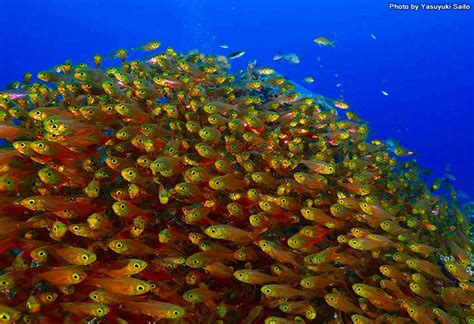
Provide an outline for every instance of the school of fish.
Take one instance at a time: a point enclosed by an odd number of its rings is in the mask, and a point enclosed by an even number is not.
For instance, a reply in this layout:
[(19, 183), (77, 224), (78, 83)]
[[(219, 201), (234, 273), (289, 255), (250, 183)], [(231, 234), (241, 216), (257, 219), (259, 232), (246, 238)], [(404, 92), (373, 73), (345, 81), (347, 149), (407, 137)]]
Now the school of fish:
[[(6, 139), (7, 147), (0, 149), (0, 323), (240, 323), (471, 323), (474, 319), (474, 288), (470, 234), (472, 225), (455, 203), (455, 191), (443, 196), (438, 185), (428, 185), (411, 152), (396, 144), (368, 139), (369, 126), (342, 101), (297, 92), (294, 84), (270, 68), (251, 66), (232, 75), (227, 57), (191, 51), (182, 55), (169, 48), (144, 60), (130, 60), (126, 48), (109, 55), (123, 63), (106, 68), (101, 55), (94, 56), (92, 63), (73, 65), (68, 62), (37, 74), (37, 80), (29, 74), (0, 93), (0, 138)], [(156, 41), (137, 47), (136, 51), (157, 51), (161, 43)], [(333, 46), (331, 42), (319, 37), (316, 43)]]

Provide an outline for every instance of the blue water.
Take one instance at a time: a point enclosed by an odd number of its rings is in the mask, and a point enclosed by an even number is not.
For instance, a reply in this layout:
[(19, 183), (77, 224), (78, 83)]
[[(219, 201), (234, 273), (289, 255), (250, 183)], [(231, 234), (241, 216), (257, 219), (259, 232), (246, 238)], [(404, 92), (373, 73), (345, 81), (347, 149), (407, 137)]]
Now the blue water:
[[(382, 139), (395, 138), (407, 148), (416, 152), (416, 158), (423, 167), (433, 170), (435, 175), (442, 175), (447, 165), (456, 179), (454, 186), (474, 198), (474, 142), (473, 81), (474, 3), (471, 10), (425, 11), (390, 10), (386, 1), (325, 1), (237, 0), (227, 1), (205, 0), (111, 0), (107, 1), (75, 0), (0, 0), (0, 7), (0, 86), (21, 78), (24, 72), (37, 72), (70, 59), (74, 62), (91, 61), (94, 53), (106, 54), (119, 47), (131, 48), (152, 39), (160, 40), (165, 48), (170, 46), (180, 51), (196, 48), (202, 51), (226, 54), (236, 50), (246, 50), (246, 55), (233, 61), (235, 68), (243, 67), (251, 60), (256, 59), (260, 65), (272, 66), (287, 77), (299, 82), (311, 75), (316, 82), (305, 86), (310, 90), (331, 97), (343, 97), (359, 115), (368, 121), (375, 136)], [(299, 54), (301, 64), (274, 62), (271, 57), (279, 51)], [(336, 41), (335, 48), (318, 47), (311, 39), (322, 36)], [(219, 44), (229, 44), (229, 49), (220, 49)], [(390, 95), (384, 96), (382, 90)]]

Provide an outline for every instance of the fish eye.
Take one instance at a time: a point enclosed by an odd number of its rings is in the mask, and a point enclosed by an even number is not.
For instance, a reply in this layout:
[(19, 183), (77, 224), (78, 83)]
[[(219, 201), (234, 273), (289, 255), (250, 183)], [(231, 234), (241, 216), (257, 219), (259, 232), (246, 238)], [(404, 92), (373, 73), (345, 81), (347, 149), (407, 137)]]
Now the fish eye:
[(7, 321), (10, 320), (10, 315), (8, 313), (4, 312), (5, 313), (0, 314), (0, 319)]
[(177, 310), (175, 310), (174, 312), (173, 310), (173, 315), (177, 316), (178, 315), (181, 313)]
[(122, 248), (123, 246), (123, 244), (119, 242), (116, 244), (117, 249), (118, 248)]
[(242, 278), (243, 277), (243, 273), (238, 273), (238, 277)]
[(357, 293), (358, 292), (361, 292), (362, 290), (362, 288), (358, 287), (360, 288), (356, 288)]
[(46, 253), (43, 251), (41, 251), (37, 254), (40, 256), (44, 256)]
[(138, 291), (142, 291), (146, 288), (142, 285), (138, 285), (137, 288)]
[(72, 229), (75, 231), (79, 231), (80, 227), (78, 226), (74, 226)]
[(44, 148), (44, 144), (43, 143), (39, 143), (38, 146), (38, 148)]
[(90, 258), (86, 255), (82, 255), (82, 259), (85, 261), (88, 261), (89, 259)]
[(80, 275), (78, 273), (74, 273), (72, 276), (73, 279), (75, 280), (79, 280), (80, 279)]
[(266, 290), (265, 288), (265, 293), (269, 294), (270, 292), (271, 294), (271, 289), (267, 288)]
[(35, 204), (35, 200), (33, 199), (29, 199), (31, 200), (28, 200), (27, 204), (28, 202), (28, 205), (34, 205)]

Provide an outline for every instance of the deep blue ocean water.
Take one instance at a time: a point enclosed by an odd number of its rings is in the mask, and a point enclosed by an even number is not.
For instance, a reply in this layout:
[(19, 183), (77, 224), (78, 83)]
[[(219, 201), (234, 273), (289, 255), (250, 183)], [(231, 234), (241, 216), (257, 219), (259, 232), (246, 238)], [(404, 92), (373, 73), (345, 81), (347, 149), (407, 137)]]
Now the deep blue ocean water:
[[(471, 10), (416, 11), (412, 10), (390, 10), (389, 2), (376, 0), (368, 1), (337, 0), (331, 1), (233, 0), (229, 1), (199, 0), (0, 0), (0, 87), (22, 77), (25, 72), (37, 72), (71, 59), (73, 63), (86, 62), (92, 63), (92, 56), (97, 53), (106, 54), (117, 48), (131, 48), (153, 39), (161, 41), (163, 47), (172, 47), (179, 51), (194, 49), (209, 53), (227, 54), (236, 50), (245, 50), (246, 54), (232, 62), (235, 69), (245, 67), (249, 61), (256, 59), (259, 65), (273, 67), (288, 78), (300, 83), (306, 76), (312, 76), (316, 82), (305, 86), (316, 93), (338, 98), (342, 95), (354, 111), (368, 121), (374, 136), (381, 139), (394, 138), (413, 151), (422, 167), (433, 170), (434, 175), (442, 175), (447, 167), (456, 180), (454, 186), (474, 198), (474, 114), (473, 109), (474, 79), (474, 4), (470, 2)], [(298, 54), (302, 62), (295, 64), (271, 60), (277, 52)], [(317, 46), (311, 39), (321, 36), (337, 41), (334, 48)], [(229, 45), (229, 49), (220, 48), (221, 43)], [(410, 5), (422, 2), (405, 2)]]

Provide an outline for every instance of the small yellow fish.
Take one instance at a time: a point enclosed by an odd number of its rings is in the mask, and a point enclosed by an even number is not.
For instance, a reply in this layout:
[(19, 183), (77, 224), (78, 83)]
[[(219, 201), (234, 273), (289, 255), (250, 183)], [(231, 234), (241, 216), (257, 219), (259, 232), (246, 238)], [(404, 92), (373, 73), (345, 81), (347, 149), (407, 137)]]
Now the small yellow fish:
[(281, 246), (276, 243), (266, 240), (261, 240), (257, 243), (262, 250), (271, 257), (282, 263), (287, 263), (292, 264), (296, 268), (300, 267), (298, 261), (297, 263), (296, 256), (292, 252), (287, 250), (282, 246)]
[(148, 302), (129, 302), (125, 303), (125, 308), (133, 312), (137, 312), (141, 314), (151, 316), (158, 319), (178, 319), (184, 316), (186, 312), (184, 308), (174, 304), (156, 301), (150, 301)]
[(145, 261), (138, 259), (121, 259), (123, 260), (118, 260), (108, 265), (104, 268), (97, 269), (97, 271), (107, 274), (109, 276), (116, 277), (131, 276), (139, 273), (145, 269), (149, 265)]
[(269, 284), (271, 285), (266, 285), (262, 286), (260, 290), (266, 297), (277, 298), (288, 298), (300, 296), (308, 296), (312, 294), (312, 292), (301, 290), (295, 288), (290, 285), (280, 284)]
[(73, 314), (80, 315), (86, 315), (98, 317), (104, 317), (109, 313), (110, 309), (108, 305), (100, 303), (80, 302), (69, 302), (65, 303), (60, 303), (60, 305), (63, 310)]
[(151, 41), (132, 49), (133, 50), (151, 51), (152, 51), (159, 48), (161, 46), (161, 42), (157, 41)]
[(348, 109), (349, 107), (349, 105), (345, 102), (341, 100), (334, 100), (333, 103), (334, 106), (341, 109)]
[(234, 277), (238, 280), (242, 282), (255, 285), (255, 284), (259, 284), (259, 285), (273, 282), (277, 282), (281, 280), (277, 277), (273, 277), (272, 275), (266, 274), (258, 270), (249, 270), (241, 269), (243, 270), (238, 270), (233, 273)]
[(341, 311), (345, 313), (362, 313), (362, 310), (351, 302), (351, 299), (338, 294), (331, 293), (325, 295), (324, 298), (327, 304), (339, 311)]
[(334, 42), (335, 44), (335, 41), (331, 41), (324, 37), (316, 37), (318, 38), (314, 38), (313, 41), (320, 46), (328, 46), (335, 47)]

